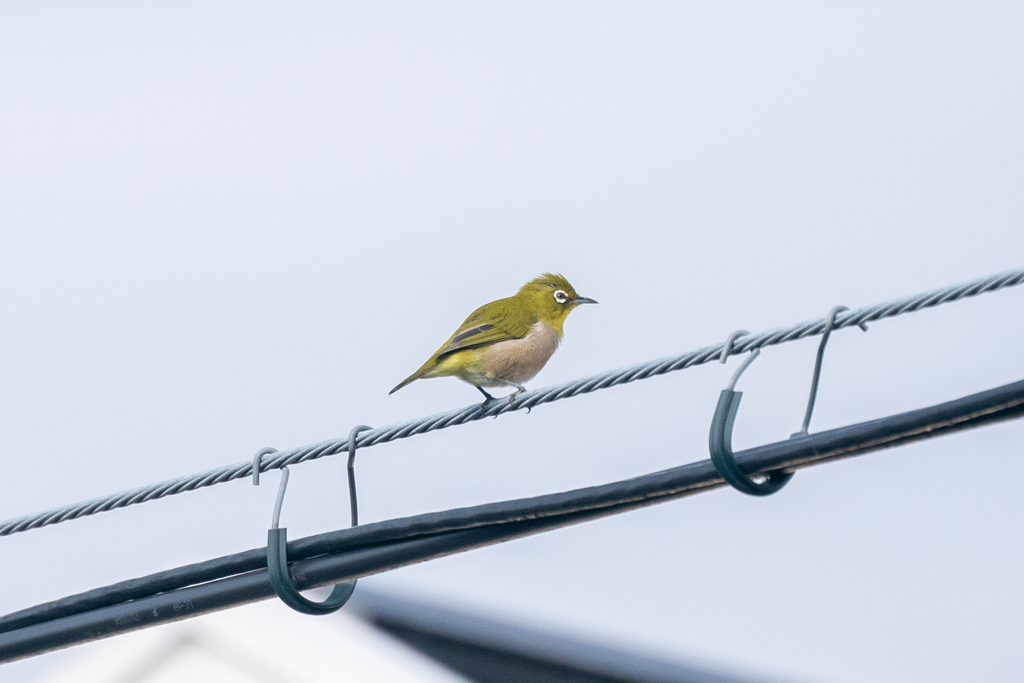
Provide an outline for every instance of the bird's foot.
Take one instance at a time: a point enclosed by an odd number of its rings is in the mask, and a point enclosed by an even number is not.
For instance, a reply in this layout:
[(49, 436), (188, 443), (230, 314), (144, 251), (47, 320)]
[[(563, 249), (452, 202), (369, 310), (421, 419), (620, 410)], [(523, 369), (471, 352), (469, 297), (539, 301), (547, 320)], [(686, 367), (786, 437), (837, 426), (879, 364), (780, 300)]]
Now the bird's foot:
[[(526, 391), (525, 387), (521, 385), (514, 385), (518, 388), (515, 392), (508, 397), (508, 404), (510, 408), (515, 409), (515, 401), (516, 397)], [(532, 407), (527, 407), (527, 414), (531, 411)]]
[[(491, 402), (497, 400), (482, 388), (482, 387), (474, 385), (484, 396), (484, 401), (481, 405), (481, 410), (485, 410)], [(497, 417), (497, 415), (494, 416)]]

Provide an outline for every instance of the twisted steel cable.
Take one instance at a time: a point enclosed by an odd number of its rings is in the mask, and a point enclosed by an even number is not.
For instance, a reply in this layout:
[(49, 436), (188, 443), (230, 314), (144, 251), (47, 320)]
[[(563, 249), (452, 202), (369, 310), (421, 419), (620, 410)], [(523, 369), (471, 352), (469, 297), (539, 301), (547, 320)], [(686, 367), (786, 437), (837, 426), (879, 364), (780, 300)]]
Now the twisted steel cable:
[[(523, 409), (703, 364), (721, 358), (725, 341), (683, 354), (647, 362), (523, 393), (512, 406), (502, 399), (466, 407), (360, 433), (355, 442), (359, 449)], [(9, 520), (0, 524), (0, 536), (10, 535), (225, 482), (251, 476), (253, 472), (251, 461), (247, 460), (212, 470)], [(925, 293), (842, 313), (836, 316), (833, 330), (864, 324), (1019, 285), (1024, 282), (1024, 268)], [(737, 338), (727, 354), (733, 355), (822, 334), (827, 327), (827, 317)], [(263, 472), (348, 451), (348, 436), (279, 452), (262, 460), (260, 468)]]

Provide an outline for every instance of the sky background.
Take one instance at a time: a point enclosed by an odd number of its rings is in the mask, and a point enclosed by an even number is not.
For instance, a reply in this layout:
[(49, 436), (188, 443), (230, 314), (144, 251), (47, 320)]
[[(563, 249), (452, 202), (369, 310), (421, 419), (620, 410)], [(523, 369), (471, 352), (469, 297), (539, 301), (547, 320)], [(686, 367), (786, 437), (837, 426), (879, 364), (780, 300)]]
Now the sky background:
[[(856, 308), (1024, 265), (1024, 6), (1020, 3), (306, 3), (178, 2), (161, 4), (35, 2), (0, 6), (0, 427), (4, 449), (0, 520), (247, 459), (265, 445), (282, 449), (345, 435), (355, 423), (382, 426), (478, 401), (474, 388), (452, 379), (419, 382), (388, 396), (478, 305), (508, 295), (538, 273), (555, 270), (600, 304), (573, 312), (560, 350), (530, 386), (534, 388), (719, 342), (738, 327), (756, 331), (823, 316), (837, 303)], [(366, 584), (737, 671), (809, 682), (1017, 680), (1024, 665), (1024, 553), (1021, 536), (1024, 423), (1009, 423), (803, 471), (778, 495), (762, 500), (723, 490), (394, 572)], [(362, 522), (605, 483), (707, 457), (707, 432), (719, 392), (738, 361), (690, 370), (366, 450), (358, 461)], [(278, 480), (256, 490), (245, 480), (2, 539), (0, 613), (125, 579), (263, 545)], [(812, 431), (914, 409), (1024, 378), (1024, 287), (832, 335)], [(767, 349), (745, 375), (736, 449), (786, 438), (800, 426), (818, 338)], [(295, 467), (282, 521), (297, 538), (348, 525), (343, 459), (329, 458)], [(68, 651), (0, 667), (0, 680), (29, 683), (70, 655)]]

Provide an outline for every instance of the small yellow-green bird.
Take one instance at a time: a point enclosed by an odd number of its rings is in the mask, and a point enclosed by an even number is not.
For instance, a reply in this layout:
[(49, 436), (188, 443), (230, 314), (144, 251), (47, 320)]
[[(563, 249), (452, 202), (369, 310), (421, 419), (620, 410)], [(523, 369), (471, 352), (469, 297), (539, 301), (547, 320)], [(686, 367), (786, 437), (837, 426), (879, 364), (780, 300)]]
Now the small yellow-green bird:
[(453, 376), (475, 386), (485, 397), (485, 402), (494, 399), (483, 387), (513, 387), (517, 390), (509, 398), (509, 404), (513, 405), (514, 397), (526, 390), (523, 384), (536, 376), (557, 349), (563, 335), (563, 324), (569, 313), (578, 305), (597, 302), (590, 298), (578, 296), (571, 284), (561, 275), (545, 274), (528, 282), (514, 296), (488, 303), (474, 311), (439, 350), (435, 352), (419, 369), (392, 389), (392, 393), (418, 379)]

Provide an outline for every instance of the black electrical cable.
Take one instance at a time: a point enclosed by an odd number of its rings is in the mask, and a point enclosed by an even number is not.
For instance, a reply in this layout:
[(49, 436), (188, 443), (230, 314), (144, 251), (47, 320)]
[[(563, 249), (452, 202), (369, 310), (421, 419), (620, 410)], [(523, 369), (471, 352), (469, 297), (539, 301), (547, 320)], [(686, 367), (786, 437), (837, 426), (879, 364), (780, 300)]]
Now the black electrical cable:
[[(290, 566), (296, 587), (305, 589), (356, 578), (686, 496), (725, 484), (709, 459), (620, 482), (562, 493), (391, 520), (300, 539), (288, 544), (289, 557), (302, 558)], [(17, 612), (0, 620), (0, 662), (9, 661), (132, 630), (186, 618), (273, 596), (266, 570), (265, 547), (124, 582)], [(1024, 416), (1024, 381), (1015, 383), (923, 409), (736, 452), (735, 459), (748, 474), (795, 469)]]

